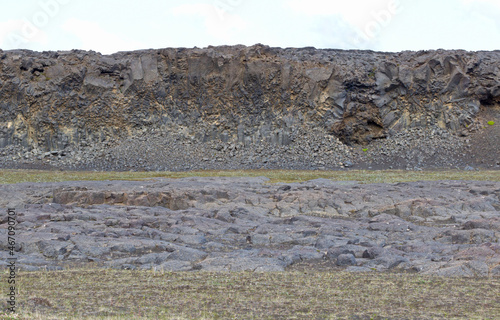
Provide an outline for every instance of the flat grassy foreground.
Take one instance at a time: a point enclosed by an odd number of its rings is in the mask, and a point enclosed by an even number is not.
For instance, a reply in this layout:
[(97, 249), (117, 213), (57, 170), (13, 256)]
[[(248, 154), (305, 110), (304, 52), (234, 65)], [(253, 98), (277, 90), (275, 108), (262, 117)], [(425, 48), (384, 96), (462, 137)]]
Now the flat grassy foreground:
[(25, 182), (52, 182), (88, 180), (137, 180), (150, 179), (156, 177), (172, 178), (193, 177), (253, 177), (264, 176), (270, 178), (270, 183), (283, 182), (289, 183), (305, 181), (319, 178), (323, 178), (341, 181), (358, 181), (364, 183), (389, 183), (432, 180), (468, 180), (491, 181), (500, 181), (500, 170), (485, 170), (473, 171), (451, 170), (419, 171), (393, 170), (357, 170), (335, 171), (302, 170), (212, 170), (177, 172), (138, 172), (80, 171), (53, 171), (31, 170), (0, 170), (0, 184), (5, 184)]
[[(149, 271), (87, 270), (66, 270), (54, 272), (23, 272), (19, 274), (17, 294), (18, 314), (0, 314), (1, 319), (254, 319), (336, 319), (340, 318), (359, 319), (437, 319), (450, 318), (479, 319), (500, 319), (500, 278), (448, 278), (410, 274), (388, 274), (333, 272), (223, 273), (188, 272), (166, 273)], [(4, 294), (7, 289), (6, 281), (2, 281), (1, 289)]]

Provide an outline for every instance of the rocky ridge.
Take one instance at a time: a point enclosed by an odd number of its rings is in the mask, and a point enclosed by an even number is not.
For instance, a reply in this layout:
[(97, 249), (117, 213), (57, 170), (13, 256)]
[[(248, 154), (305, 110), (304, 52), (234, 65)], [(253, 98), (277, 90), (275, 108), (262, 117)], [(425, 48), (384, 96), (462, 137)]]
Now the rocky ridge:
[[(498, 128), (500, 121), (499, 52), (429, 51), (391, 53), (304, 48), (273, 48), (263, 45), (210, 47), (201, 49), (172, 48), (118, 53), (106, 56), (90, 51), (35, 52), (24, 50), (0, 51), (0, 163), (2, 167), (125, 170), (169, 170), (245, 168), (334, 169), (353, 166), (406, 168), (437, 167), (496, 167), (500, 153), (494, 142), (484, 145), (483, 141), (500, 137)], [(486, 125), (491, 120), (497, 125)]]

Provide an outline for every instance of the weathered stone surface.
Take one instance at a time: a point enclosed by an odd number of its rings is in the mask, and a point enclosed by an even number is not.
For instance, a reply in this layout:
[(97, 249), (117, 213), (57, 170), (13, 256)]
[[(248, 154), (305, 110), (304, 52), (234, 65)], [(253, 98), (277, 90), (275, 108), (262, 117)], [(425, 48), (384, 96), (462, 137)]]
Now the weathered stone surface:
[[(107, 56), (91, 51), (34, 52), (26, 50), (0, 51), (0, 164), (5, 167), (170, 170), (233, 168), (339, 168), (355, 166), (389, 166), (419, 168), (427, 166), (473, 168), (480, 166), (496, 166), (500, 153), (486, 137), (500, 137), (499, 125), (485, 128), (487, 121), (500, 120), (499, 60), (500, 52), (426, 51), (393, 53), (305, 48), (272, 48), (261, 44), (253, 46), (225, 46), (200, 49), (173, 48), (117, 53)], [(118, 194), (108, 194), (105, 200), (140, 205), (145, 201), (164, 201), (182, 209), (188, 204), (175, 201), (175, 195), (152, 195), (153, 200), (135, 196), (131, 201)]]
[[(498, 209), (500, 184), (496, 182), (462, 181), (443, 181), (388, 184), (364, 184), (321, 179), (289, 184), (269, 184), (267, 178), (194, 178), (154, 179), (146, 181), (122, 181), (43, 183), (26, 183), (0, 186), (0, 210), (15, 206), (17, 213), (16, 251), (19, 256), (18, 266), (24, 270), (54, 269), (88, 264), (117, 269), (150, 269), (170, 271), (281, 271), (303, 264), (320, 265), (354, 271), (402, 271), (451, 276), (498, 276), (500, 261), (500, 232), (497, 226), (500, 216)], [(174, 194), (178, 202), (187, 204), (184, 209), (169, 202), (154, 201), (159, 194)], [(108, 194), (120, 194), (134, 203), (137, 196), (145, 200), (139, 205), (109, 200)], [(0, 242), (0, 260), (6, 261), (8, 249), (6, 242)], [(0, 238), (7, 235), (7, 220), (0, 223)], [(213, 197), (217, 201), (207, 201), (207, 196)], [(288, 210), (286, 215), (275, 209)]]
[(172, 272), (185, 271), (189, 271), (193, 269), (192, 265), (189, 262), (176, 260), (170, 260), (153, 267), (155, 269), (153, 270)]
[(353, 254), (342, 254), (337, 257), (336, 264), (338, 266), (351, 266), (356, 265), (356, 260)]

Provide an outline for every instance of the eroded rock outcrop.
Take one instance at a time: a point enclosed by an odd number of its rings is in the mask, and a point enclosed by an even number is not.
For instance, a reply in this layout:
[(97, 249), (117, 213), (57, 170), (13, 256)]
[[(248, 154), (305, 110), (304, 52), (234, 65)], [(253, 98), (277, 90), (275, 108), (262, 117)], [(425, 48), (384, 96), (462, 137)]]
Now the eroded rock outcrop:
[(480, 107), (494, 106), (500, 102), (500, 71), (498, 66), (500, 52), (432, 51), (389, 53), (364, 51), (319, 50), (313, 48), (285, 49), (256, 45), (251, 47), (233, 46), (186, 49), (182, 48), (123, 52), (107, 56), (91, 51), (32, 52), (24, 50), (0, 51), (0, 147), (17, 144), (46, 151), (63, 149), (69, 146), (132, 136), (146, 128), (179, 132), (198, 141), (213, 141), (283, 145), (292, 143), (301, 131), (310, 128), (321, 128), (348, 144), (365, 144), (394, 132), (416, 127), (445, 129), (455, 133), (473, 124)]
[[(472, 181), (437, 181), (388, 184), (362, 184), (354, 182), (319, 179), (299, 183), (269, 184), (266, 177), (250, 178), (195, 177), (179, 179), (155, 179), (148, 181), (99, 181), (0, 185), (0, 208), (17, 207), (16, 252), (19, 268), (30, 270), (45, 268), (60, 269), (69, 266), (86, 266), (90, 263), (109, 268), (220, 271), (278, 271), (307, 265), (307, 268), (345, 268), (350, 271), (401, 271), (454, 276), (500, 276), (500, 182)], [(5, 265), (9, 254), (7, 242), (0, 244), (0, 259)], [(0, 220), (0, 235), (7, 237), (7, 218)]]

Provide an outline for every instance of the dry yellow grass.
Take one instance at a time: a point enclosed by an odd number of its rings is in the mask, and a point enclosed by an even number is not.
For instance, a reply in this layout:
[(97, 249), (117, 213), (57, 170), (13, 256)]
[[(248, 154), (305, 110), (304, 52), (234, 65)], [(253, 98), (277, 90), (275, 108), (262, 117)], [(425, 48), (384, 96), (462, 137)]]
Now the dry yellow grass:
[[(428, 319), (433, 318), (500, 319), (500, 278), (449, 278), (411, 274), (354, 273), (342, 272), (298, 272), (254, 273), (249, 272), (219, 273), (191, 272), (165, 273), (146, 271), (90, 270), (92, 269), (51, 272), (24, 272), (20, 274), (18, 298), (20, 315), (13, 319), (219, 319), (332, 319), (358, 317), (364, 319), (389, 317), (394, 319), (409, 318)], [(1, 287), (2, 291), (7, 289), (4, 281)]]
[(264, 176), (269, 178), (271, 183), (280, 182), (299, 182), (319, 178), (323, 178), (343, 181), (347, 180), (358, 181), (364, 183), (386, 183), (428, 180), (477, 180), (500, 181), (500, 171), (462, 171), (458, 170), (426, 171), (387, 170), (379, 171), (358, 170), (340, 171), (319, 171), (297, 170), (213, 170), (178, 172), (131, 172), (89, 171), (52, 171), (30, 170), (0, 170), (0, 184), (27, 182), (48, 182), (90, 180), (133, 180), (148, 179), (156, 177), (177, 178), (199, 176), (205, 177), (210, 176), (237, 177), (253, 177)]

